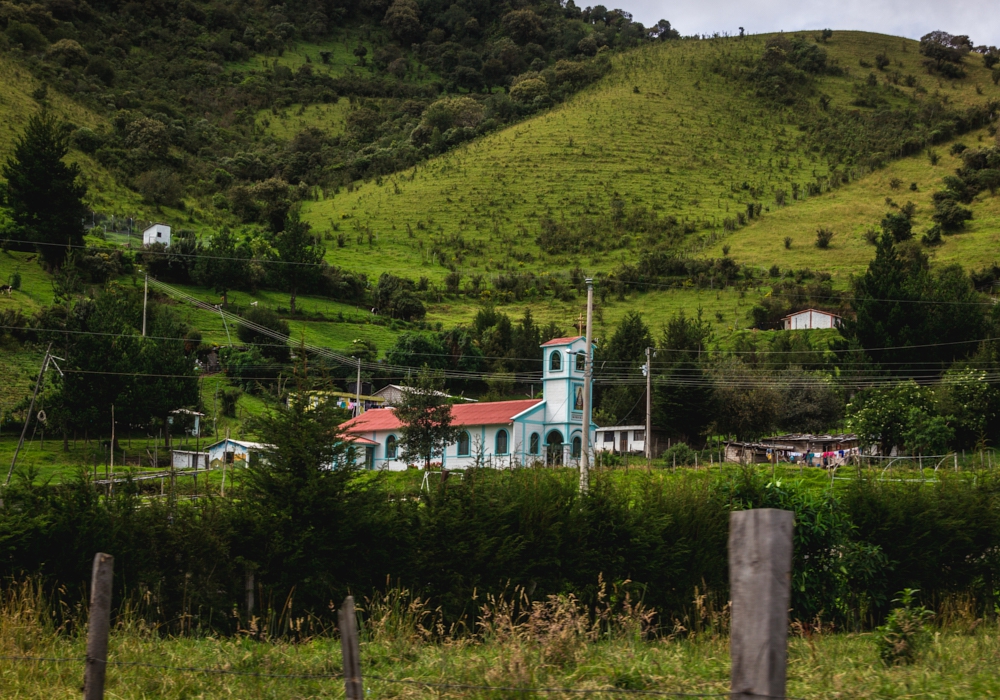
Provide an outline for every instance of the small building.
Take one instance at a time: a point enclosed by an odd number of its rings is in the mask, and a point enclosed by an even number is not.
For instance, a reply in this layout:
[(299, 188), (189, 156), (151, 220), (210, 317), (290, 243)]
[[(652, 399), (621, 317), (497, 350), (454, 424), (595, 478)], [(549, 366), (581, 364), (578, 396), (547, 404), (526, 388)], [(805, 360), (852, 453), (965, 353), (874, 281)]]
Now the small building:
[(171, 455), (171, 467), (175, 469), (208, 469), (210, 464), (209, 457), (209, 453), (204, 451), (172, 450)]
[(206, 447), (209, 457), (209, 464), (214, 467), (226, 464), (237, 466), (249, 466), (256, 463), (261, 457), (263, 453), (272, 446), (263, 443), (231, 439), (226, 439)]
[[(388, 407), (399, 406), (403, 399), (405, 392), (408, 391), (408, 387), (396, 384), (390, 384), (372, 393), (372, 398), (382, 400), (382, 405)], [(474, 402), (474, 399), (467, 399), (463, 397), (455, 397), (443, 392), (435, 391), (434, 393), (441, 397), (469, 402)]]
[(148, 246), (156, 244), (162, 244), (169, 247), (171, 239), (171, 226), (160, 223), (155, 223), (143, 231), (143, 245)]
[(782, 318), (783, 326), (784, 330), (825, 329), (839, 327), (841, 323), (841, 317), (830, 312), (813, 309), (806, 309), (788, 315)]
[[(594, 447), (595, 452), (609, 452), (621, 454), (645, 454), (646, 446), (646, 430), (644, 425), (625, 425), (627, 426), (596, 427)], [(653, 456), (659, 456), (663, 450), (660, 446), (655, 430), (652, 438)]]
[[(543, 344), (543, 397), (534, 399), (456, 404), (452, 406), (452, 425), (460, 430), (456, 441), (446, 446), (442, 454), (434, 454), (433, 465), (445, 469), (462, 469), (474, 466), (504, 467), (536, 463), (552, 466), (576, 466), (582, 457), (584, 364), (586, 340), (580, 336), (554, 339)], [(368, 469), (405, 470), (408, 465), (402, 457), (401, 423), (391, 408), (373, 408), (341, 425), (359, 451), (364, 446), (364, 464)], [(592, 436), (594, 428), (592, 424), (587, 428)]]

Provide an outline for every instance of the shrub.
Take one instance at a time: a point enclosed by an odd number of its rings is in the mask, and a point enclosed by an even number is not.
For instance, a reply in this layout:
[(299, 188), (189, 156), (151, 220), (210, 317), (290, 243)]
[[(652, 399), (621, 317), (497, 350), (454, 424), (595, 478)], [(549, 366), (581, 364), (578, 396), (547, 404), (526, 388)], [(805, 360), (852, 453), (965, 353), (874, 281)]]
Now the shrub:
[(791, 249), (792, 243), (792, 239), (790, 236), (786, 236), (783, 241), (785, 250), (786, 249)]
[(821, 227), (816, 232), (816, 247), (823, 249), (828, 249), (834, 236), (832, 229)]
[(901, 597), (892, 602), (902, 602), (902, 607), (896, 607), (890, 613), (884, 625), (877, 628), (875, 636), (876, 647), (880, 657), (886, 665), (910, 665), (918, 658), (919, 654), (930, 638), (926, 625), (933, 614), (923, 606), (914, 606), (914, 596), (918, 591), (907, 588), (900, 593)]
[(662, 453), (662, 458), (667, 466), (686, 466), (695, 464), (696, 452), (685, 443), (676, 443)]
[(221, 411), (224, 416), (232, 417), (236, 417), (236, 412), (238, 401), (243, 392), (237, 387), (228, 387), (221, 390), (219, 395), (221, 406)]

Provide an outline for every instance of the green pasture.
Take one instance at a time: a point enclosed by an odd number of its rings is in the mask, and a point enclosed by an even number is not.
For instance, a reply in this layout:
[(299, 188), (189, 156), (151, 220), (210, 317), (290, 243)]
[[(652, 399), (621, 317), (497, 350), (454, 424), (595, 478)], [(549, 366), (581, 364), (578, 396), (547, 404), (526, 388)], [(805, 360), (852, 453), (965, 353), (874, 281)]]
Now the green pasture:
[(284, 141), (291, 140), (295, 135), (307, 128), (317, 128), (333, 136), (342, 134), (346, 126), (346, 118), (350, 108), (350, 100), (343, 96), (335, 104), (313, 104), (309, 105), (293, 104), (286, 108), (274, 110), (262, 110), (257, 113), (255, 122), (258, 128), (269, 137)]
[[(608, 269), (639, 252), (638, 242), (625, 239), (622, 250), (560, 255), (545, 254), (535, 243), (543, 216), (566, 221), (607, 216), (616, 192), (629, 208), (641, 207), (696, 225), (687, 247), (697, 252), (722, 235), (722, 220), (744, 210), (748, 200), (764, 204), (763, 217), (725, 240), (763, 266), (794, 257), (773, 248), (792, 235), (795, 264), (821, 269), (853, 268), (868, 258), (864, 247), (848, 246), (879, 209), (870, 201), (859, 211), (847, 189), (777, 207), (775, 192), (828, 174), (826, 161), (806, 149), (793, 110), (767, 108), (731, 80), (718, 75), (711, 68), (760, 51), (765, 37), (653, 44), (615, 57), (609, 76), (550, 111), (470, 143), (405, 172), (364, 183), (325, 200), (305, 204), (305, 216), (318, 230), (344, 233), (345, 247), (330, 250), (340, 265), (372, 274), (385, 269), (412, 277), (442, 278), (447, 272), (431, 251), (436, 246), (448, 250), (447, 264), (466, 276), (514, 271), (563, 272), (578, 265), (591, 272)], [(893, 63), (886, 74), (916, 75), (917, 86), (898, 88), (906, 95), (940, 92), (954, 105), (972, 105), (1000, 95), (976, 56), (967, 60), (968, 78), (945, 83), (923, 73), (916, 41), (861, 32), (837, 32), (823, 47), (850, 75), (820, 78), (817, 92), (830, 95), (833, 105), (850, 106), (856, 81), (870, 71), (858, 64), (885, 50)], [(918, 183), (920, 193), (892, 192), (899, 204), (928, 197), (942, 176), (953, 170), (954, 160), (944, 156), (936, 168), (917, 156), (855, 182), (851, 191), (870, 193), (895, 176)], [(813, 250), (812, 217), (840, 232), (838, 243), (848, 252)], [(989, 228), (995, 203), (984, 203), (981, 226)], [(968, 146), (983, 142), (982, 132), (963, 137)], [(743, 184), (764, 193), (753, 198)], [(966, 251), (957, 249), (953, 257), (962, 259)], [(747, 247), (750, 239), (762, 248)]]

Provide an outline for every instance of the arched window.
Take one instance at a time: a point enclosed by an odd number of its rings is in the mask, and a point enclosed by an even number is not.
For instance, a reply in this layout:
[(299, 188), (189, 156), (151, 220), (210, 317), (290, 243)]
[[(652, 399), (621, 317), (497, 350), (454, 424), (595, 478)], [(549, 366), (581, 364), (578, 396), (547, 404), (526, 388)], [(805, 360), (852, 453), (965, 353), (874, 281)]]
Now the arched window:
[(393, 434), (387, 437), (385, 444), (385, 459), (397, 459), (397, 439)]
[(550, 356), (550, 371), (555, 372), (561, 371), (561, 353), (558, 351), (553, 351)]
[(582, 441), (580, 436), (575, 436), (572, 441), (572, 458), (580, 458), (582, 451)]
[(496, 448), (495, 453), (498, 455), (505, 455), (508, 451), (508, 434), (506, 430), (502, 429), (496, 433)]
[(575, 367), (576, 371), (581, 373), (585, 371), (586, 358), (586, 354), (583, 352), (578, 352), (575, 356)]
[(470, 452), (470, 436), (468, 432), (463, 431), (459, 436), (457, 446), (458, 456), (469, 456)]
[(540, 437), (538, 433), (532, 433), (530, 437), (530, 441), (529, 450), (530, 454), (535, 455), (539, 454), (540, 448)]

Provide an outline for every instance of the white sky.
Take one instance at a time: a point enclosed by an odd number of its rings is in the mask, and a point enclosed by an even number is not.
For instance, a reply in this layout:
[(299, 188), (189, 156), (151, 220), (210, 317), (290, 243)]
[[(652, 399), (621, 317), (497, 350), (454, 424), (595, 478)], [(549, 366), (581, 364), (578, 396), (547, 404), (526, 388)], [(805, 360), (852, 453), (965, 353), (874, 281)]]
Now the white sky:
[[(777, 31), (815, 30), (827, 27), (836, 30), (861, 30), (917, 38), (931, 31), (940, 29), (953, 34), (968, 34), (975, 45), (1000, 45), (1000, 3), (994, 4), (995, 0), (703, 0), (697, 2), (674, 3), (662, 0), (605, 0), (602, 4), (610, 8), (619, 7), (632, 13), (636, 20), (648, 26), (666, 18), (682, 35), (723, 33), (737, 34), (741, 25), (750, 33), (763, 33)], [(576, 2), (580, 7), (598, 2)]]

